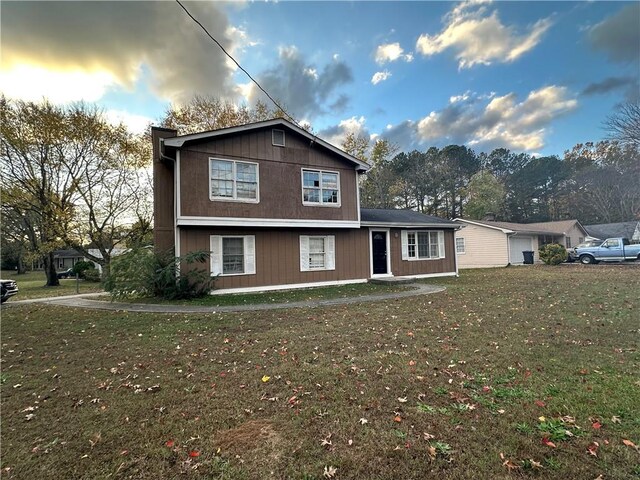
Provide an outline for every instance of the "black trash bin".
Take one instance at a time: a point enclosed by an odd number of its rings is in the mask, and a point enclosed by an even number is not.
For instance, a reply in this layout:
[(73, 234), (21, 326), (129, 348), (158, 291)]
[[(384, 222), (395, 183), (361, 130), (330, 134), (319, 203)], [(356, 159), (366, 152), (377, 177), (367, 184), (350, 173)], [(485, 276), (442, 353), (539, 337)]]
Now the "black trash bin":
[(523, 251), (524, 263), (524, 264), (528, 264), (530, 265), (534, 263), (534, 252), (532, 251)]

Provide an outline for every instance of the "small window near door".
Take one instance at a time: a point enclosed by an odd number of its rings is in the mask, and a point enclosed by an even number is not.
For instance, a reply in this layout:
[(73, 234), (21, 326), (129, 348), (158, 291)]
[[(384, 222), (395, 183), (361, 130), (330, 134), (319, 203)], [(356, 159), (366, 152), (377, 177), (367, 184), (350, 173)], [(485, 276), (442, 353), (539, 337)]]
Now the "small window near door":
[(460, 254), (464, 254), (465, 252), (465, 238), (463, 237), (459, 237), (455, 239), (456, 241), (456, 253)]

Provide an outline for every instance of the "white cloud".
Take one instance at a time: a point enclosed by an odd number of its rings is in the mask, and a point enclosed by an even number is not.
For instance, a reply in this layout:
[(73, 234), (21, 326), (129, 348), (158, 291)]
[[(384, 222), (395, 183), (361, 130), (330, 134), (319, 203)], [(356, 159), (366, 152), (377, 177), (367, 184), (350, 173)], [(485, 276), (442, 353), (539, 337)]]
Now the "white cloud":
[(413, 59), (413, 54), (409, 53), (405, 54), (403, 49), (398, 42), (395, 43), (379, 45), (376, 50), (375, 55), (375, 61), (380, 65), (382, 65), (389, 62), (393, 62), (399, 60), (403, 60), (410, 63)]
[(376, 72), (372, 77), (371, 82), (373, 85), (377, 85), (379, 83), (388, 79), (388, 78), (393, 75), (387, 70), (385, 70), (380, 72)]
[[(190, 99), (193, 94), (213, 95), (231, 99), (236, 92), (232, 79), (236, 67), (175, 4), (168, 2), (120, 2), (116, 5), (110, 2), (9, 2), (2, 4), (1, 28), (2, 32), (2, 57), (0, 61), (3, 90), (14, 98), (31, 99), (46, 96), (53, 101), (99, 100), (110, 87), (133, 90), (139, 80), (150, 78), (150, 84), (144, 86), (163, 99), (179, 102)], [(230, 26), (224, 9), (214, 2), (190, 2), (188, 8), (197, 18), (206, 19), (205, 23), (227, 50), (233, 52), (252, 43), (244, 30)], [(172, 27), (167, 29), (167, 18), (172, 18)], [(79, 25), (91, 26), (82, 29)]]
[(17, 98), (29, 101), (41, 101), (44, 97), (54, 103), (66, 103), (79, 100), (94, 102), (100, 99), (110, 87), (117, 86), (118, 79), (106, 71), (87, 71), (80, 69), (75, 69), (56, 71), (41, 67), (29, 65), (16, 65), (11, 68), (0, 71), (0, 91), (10, 98)]
[(122, 123), (128, 127), (129, 131), (139, 134), (144, 133), (149, 125), (154, 123), (153, 119), (142, 115), (132, 114), (122, 110), (112, 110), (114, 109), (105, 111), (105, 116), (109, 122), (116, 125)]
[(486, 104), (487, 97), (465, 95), (452, 98), (448, 106), (437, 112), (432, 112), (417, 123), (416, 130), (417, 138), (422, 142), (444, 141), (451, 143), (463, 143), (471, 146), (478, 145), (484, 148), (503, 147), (528, 151), (544, 148), (544, 138), (552, 121), (558, 117), (575, 110), (578, 101), (571, 97), (565, 87), (551, 85), (530, 92), (524, 101), (517, 102), (517, 95), (513, 93), (493, 98)]
[(358, 117), (354, 116), (340, 121), (338, 125), (326, 129), (319, 132), (319, 136), (328, 142), (340, 148), (349, 133), (353, 133), (357, 136), (370, 137), (368, 129), (366, 126), (366, 118), (363, 116)]
[(450, 48), (454, 50), (459, 64), (459, 68), (469, 68), (477, 64), (489, 65), (495, 62), (507, 63), (514, 61), (537, 45), (553, 22), (548, 18), (539, 20), (528, 28), (523, 33), (519, 33), (515, 27), (503, 24), (496, 10), (489, 12), (484, 2), (464, 2), (455, 6), (444, 18), (445, 25), (442, 31), (434, 35), (422, 34), (417, 41), (416, 50), (424, 56), (430, 56), (441, 53)]

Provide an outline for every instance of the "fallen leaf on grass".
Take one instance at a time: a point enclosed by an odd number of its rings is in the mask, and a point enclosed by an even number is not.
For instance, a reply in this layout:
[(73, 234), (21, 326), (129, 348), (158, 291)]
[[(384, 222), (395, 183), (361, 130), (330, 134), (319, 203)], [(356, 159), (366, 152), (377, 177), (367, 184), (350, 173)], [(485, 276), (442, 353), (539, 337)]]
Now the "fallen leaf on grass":
[(597, 421), (593, 423), (592, 426), (595, 429), (600, 429), (602, 426), (599, 421), (598, 423)]
[(621, 420), (620, 417), (616, 416), (612, 416), (611, 421), (613, 423), (621, 424)]
[(509, 459), (507, 459), (503, 453), (500, 453), (500, 457), (503, 461), (502, 465), (506, 467), (507, 467), (508, 471), (519, 468), (520, 467)]
[(553, 448), (556, 448), (556, 445), (552, 442), (546, 437), (544, 437), (541, 442), (542, 442), (542, 444), (546, 445)]
[(595, 457), (597, 457), (597, 451), (599, 447), (599, 443), (594, 441), (587, 447), (589, 454)]
[(394, 417), (394, 422), (401, 423), (399, 422), (403, 422), (402, 421), (401, 415), (400, 417), (399, 415)]
[(265, 383), (269, 382), (269, 381), (271, 377), (266, 375), (264, 375), (261, 379), (262, 382)]
[(366, 418), (360, 418), (359, 421), (360, 424), (363, 425), (369, 422), (368, 421)]
[(169, 448), (172, 448), (175, 444), (174, 440), (169, 440), (165, 442), (165, 446)]
[(402, 403), (406, 403), (407, 401), (407, 397), (399, 397), (397, 398), (398, 402)]
[(545, 407), (546, 405), (544, 401), (539, 400), (535, 400), (535, 405), (537, 405), (539, 407)]
[(428, 441), (435, 438), (435, 436), (430, 434), (426, 432), (423, 432), (423, 438)]
[(324, 469), (323, 476), (326, 478), (334, 478), (337, 472), (337, 468), (332, 466), (325, 466)]
[(201, 456), (199, 451), (192, 451), (190, 452), (189, 453), (189, 457), (194, 458)]
[(637, 446), (631, 441), (627, 439), (623, 439), (622, 441), (624, 445), (631, 447), (637, 450), (639, 450), (638, 446)]

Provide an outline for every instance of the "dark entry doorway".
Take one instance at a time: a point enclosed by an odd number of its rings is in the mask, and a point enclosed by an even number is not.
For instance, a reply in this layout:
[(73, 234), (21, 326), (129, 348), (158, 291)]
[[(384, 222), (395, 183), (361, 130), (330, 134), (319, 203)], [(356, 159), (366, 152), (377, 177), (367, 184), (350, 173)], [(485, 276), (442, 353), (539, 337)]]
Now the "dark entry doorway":
[(371, 231), (372, 239), (372, 252), (373, 274), (375, 275), (388, 273), (387, 266), (387, 234), (383, 231)]

